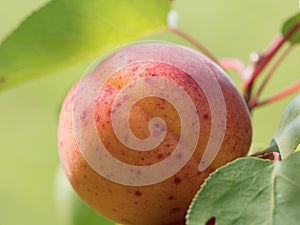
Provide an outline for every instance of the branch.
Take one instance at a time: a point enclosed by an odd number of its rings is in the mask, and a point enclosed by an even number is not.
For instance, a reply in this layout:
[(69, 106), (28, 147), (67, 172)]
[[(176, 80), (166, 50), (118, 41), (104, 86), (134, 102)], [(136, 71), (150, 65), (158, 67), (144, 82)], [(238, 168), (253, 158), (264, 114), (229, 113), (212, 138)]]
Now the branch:
[(172, 27), (168, 27), (169, 30), (176, 34), (180, 36), (192, 44), (198, 49), (205, 55), (213, 61), (218, 64), (219, 64), (218, 61), (214, 55), (206, 48), (200, 43), (196, 40), (184, 32), (176, 28)]
[(261, 106), (270, 103), (272, 103), (288, 96), (295, 93), (300, 90), (300, 80), (295, 83), (289, 86), (285, 89), (272, 96), (261, 102), (256, 103), (255, 107)]
[(276, 61), (272, 67), (267, 74), (265, 78), (262, 82), (258, 89), (258, 90), (256, 93), (249, 102), (249, 108), (253, 109), (257, 102), (259, 97), (264, 89), (266, 85), (269, 81), (278, 67), (281, 63), (286, 57), (290, 52), (293, 46), (294, 45), (291, 45), (287, 47), (283, 53)]
[(300, 27), (300, 19), (289, 31), (285, 36), (280, 36), (266, 53), (264, 59), (255, 69), (250, 79), (247, 83), (244, 90), (244, 96), (245, 100), (249, 101), (251, 96), (251, 93), (253, 85), (254, 82), (259, 75), (264, 69), (268, 64), (274, 56), (279, 50), (287, 40), (289, 40), (292, 36)]
[(246, 80), (245, 76), (243, 75), (246, 68), (244, 63), (240, 60), (235, 58), (223, 58), (218, 61), (220, 66), (226, 70), (233, 70), (237, 72), (243, 82), (247, 81)]

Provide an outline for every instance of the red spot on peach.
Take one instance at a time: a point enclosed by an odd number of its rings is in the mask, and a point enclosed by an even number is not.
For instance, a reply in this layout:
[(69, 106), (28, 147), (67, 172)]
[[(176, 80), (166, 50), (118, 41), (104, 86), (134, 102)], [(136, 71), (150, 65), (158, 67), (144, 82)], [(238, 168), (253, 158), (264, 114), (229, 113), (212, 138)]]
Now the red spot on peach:
[(98, 114), (96, 117), (96, 122), (99, 122), (100, 120), (100, 116)]
[(176, 178), (175, 177), (174, 182), (176, 185), (181, 183), (181, 179), (180, 178)]
[(209, 118), (208, 114), (206, 114), (202, 117), (206, 120)]
[[(160, 109), (164, 109), (164, 106), (163, 105), (159, 103), (158, 105), (157, 103), (157, 107)], [(167, 116), (166, 114), (165, 116)]]
[(169, 213), (172, 214), (173, 214), (177, 213), (181, 211), (181, 208), (177, 207), (176, 208), (172, 208)]
[(176, 198), (172, 195), (167, 198), (169, 200), (174, 200)]
[(158, 160), (159, 159), (163, 158), (163, 153), (162, 155), (161, 153), (157, 155)]
[(80, 117), (82, 120), (85, 120), (87, 116), (87, 111), (84, 110), (81, 114)]
[(135, 191), (135, 195), (137, 196), (141, 196), (143, 194), (139, 191)]

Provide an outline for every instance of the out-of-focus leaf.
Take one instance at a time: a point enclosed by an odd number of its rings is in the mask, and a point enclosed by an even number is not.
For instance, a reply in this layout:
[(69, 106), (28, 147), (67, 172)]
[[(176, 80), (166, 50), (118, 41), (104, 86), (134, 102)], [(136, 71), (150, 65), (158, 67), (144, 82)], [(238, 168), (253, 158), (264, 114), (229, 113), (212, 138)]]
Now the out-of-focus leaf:
[[(292, 27), (296, 25), (296, 23), (299, 23), (300, 21), (300, 13), (297, 13), (297, 14), (288, 19), (284, 24), (281, 31), (283, 35), (285, 35), (290, 31)], [(300, 27), (292, 36), (289, 40), (290, 43), (295, 44), (300, 43)]]
[(40, 76), (73, 64), (92, 59), (119, 45), (138, 39), (148, 34), (165, 28), (167, 15), (170, 7), (167, 0), (113, 0), (109, 1), (103, 0), (91, 0), (87, 1), (75, 0), (52, 0), (39, 10), (30, 16), (10, 35), (4, 40), (0, 46), (0, 90), (4, 88), (33, 77)]
[(299, 144), (296, 149), (295, 151), (300, 151), (300, 144)]
[(300, 220), (300, 215), (299, 211), (300, 205), (300, 152), (295, 152), (284, 160), (274, 163), (273, 162), (251, 157), (239, 159), (219, 169), (211, 175), (196, 196), (191, 205), (187, 217), (187, 225), (205, 225), (211, 218), (215, 217), (218, 225), (241, 225), (280, 225), (285, 224), (294, 225), (298, 225)]
[(283, 159), (285, 158), (295, 150), (300, 142), (300, 95), (293, 99), (292, 101), (286, 108), (282, 117), (279, 125), (273, 137), (272, 141), (276, 143)]

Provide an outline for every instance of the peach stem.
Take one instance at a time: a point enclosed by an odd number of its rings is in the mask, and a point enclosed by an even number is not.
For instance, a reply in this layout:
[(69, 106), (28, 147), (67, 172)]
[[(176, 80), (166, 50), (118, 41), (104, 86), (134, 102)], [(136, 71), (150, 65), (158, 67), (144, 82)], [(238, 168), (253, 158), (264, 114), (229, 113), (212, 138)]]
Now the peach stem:
[(218, 64), (219, 64), (218, 61), (214, 55), (206, 48), (200, 43), (196, 40), (184, 32), (179, 29), (170, 27), (168, 27), (169, 30), (176, 34), (180, 36), (189, 42), (202, 52), (205, 55), (213, 61)]

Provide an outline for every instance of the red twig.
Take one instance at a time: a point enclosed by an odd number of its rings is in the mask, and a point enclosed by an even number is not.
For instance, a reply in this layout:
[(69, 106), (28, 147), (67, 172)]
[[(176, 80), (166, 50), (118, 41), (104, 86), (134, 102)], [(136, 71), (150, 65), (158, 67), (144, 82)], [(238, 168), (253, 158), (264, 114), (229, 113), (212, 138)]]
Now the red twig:
[(275, 162), (279, 162), (280, 160), (280, 154), (277, 152), (273, 152), (273, 161)]
[(280, 161), (280, 154), (277, 152), (273, 152), (260, 156), (261, 159), (264, 159), (273, 160), (273, 162), (277, 162)]
[(251, 77), (247, 83), (244, 90), (244, 97), (247, 102), (249, 102), (251, 95), (251, 93), (254, 82), (271, 60), (274, 56), (287, 40), (291, 38), (291, 37), (300, 27), (300, 19), (289, 31), (285, 36), (280, 36), (271, 47), (264, 56), (264, 58), (260, 64), (258, 64), (256, 68), (255, 68)]
[(261, 106), (263, 105), (277, 101), (290, 95), (295, 93), (300, 90), (300, 80), (295, 83), (289, 86), (283, 90), (272, 96), (268, 98), (267, 99), (260, 102), (256, 103), (255, 107)]
[(249, 108), (252, 109), (256, 106), (258, 99), (264, 89), (266, 85), (269, 81), (280, 64), (288, 54), (291, 50), (293, 46), (291, 45), (289, 46), (288, 46), (282, 54), (276, 61), (272, 67), (269, 71), (259, 87), (257, 92), (256, 93), (249, 102)]
[(218, 61), (220, 66), (224, 69), (227, 70), (233, 70), (237, 72), (243, 82), (247, 81), (246, 80), (245, 76), (243, 76), (243, 74), (246, 68), (245, 64), (240, 60), (235, 58), (223, 58)]
[(252, 88), (255, 80), (258, 76), (268, 64), (274, 56), (284, 43), (285, 42), (285, 38), (281, 36), (275, 41), (275, 42), (265, 55), (265, 56), (261, 63), (260, 62), (254, 70), (250, 78), (246, 84), (245, 87), (244, 93), (245, 99), (248, 102), (250, 100)]

